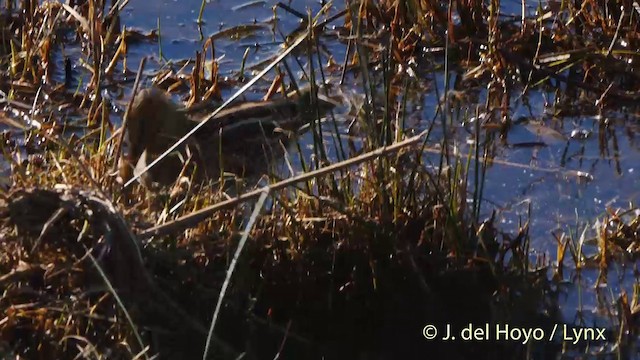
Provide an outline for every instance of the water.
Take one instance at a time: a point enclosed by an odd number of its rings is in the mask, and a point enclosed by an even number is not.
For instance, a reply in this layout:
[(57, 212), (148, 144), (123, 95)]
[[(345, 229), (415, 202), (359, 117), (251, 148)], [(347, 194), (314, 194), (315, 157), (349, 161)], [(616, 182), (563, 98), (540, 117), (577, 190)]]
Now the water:
[[(246, 62), (249, 66), (267, 59), (279, 51), (283, 40), (282, 34), (288, 34), (302, 23), (299, 18), (281, 8), (276, 8), (277, 21), (274, 21), (274, 8), (276, 1), (249, 1), (245, 2), (225, 1), (211, 1), (206, 4), (203, 15), (203, 22), (200, 26), (197, 22), (201, 1), (197, 0), (148, 2), (143, 0), (131, 0), (122, 17), (123, 23), (146, 31), (157, 28), (160, 23), (162, 55), (166, 58), (174, 60), (192, 58), (196, 51), (201, 51), (205, 40), (220, 31), (242, 25), (255, 25), (261, 29), (251, 32), (247, 32), (236, 38), (221, 37), (215, 41), (216, 58), (220, 58), (221, 74), (232, 74), (240, 70), (240, 66), (245, 50), (249, 50)], [(308, 7), (314, 14), (323, 6), (313, 0), (305, 3), (296, 2), (292, 5), (305, 14)], [(149, 50), (156, 49), (152, 52), (157, 59), (159, 50), (157, 45), (151, 45), (134, 50), (134, 54), (149, 55)]]
[[(495, 160), (500, 161), (489, 168), (485, 185), (485, 217), (496, 209), (502, 230), (516, 231), (520, 221), (531, 220), (530, 231), (534, 256), (556, 259), (557, 244), (552, 233), (570, 232), (580, 234), (585, 226), (590, 237), (595, 235), (590, 225), (609, 208), (626, 207), (640, 199), (640, 143), (637, 135), (640, 131), (636, 113), (622, 111), (605, 113), (601, 116), (588, 115), (555, 119), (547, 114), (554, 101), (554, 93), (535, 89), (528, 92), (525, 102), (513, 96), (509, 114), (513, 119), (524, 118), (543, 123), (543, 134), (538, 133), (539, 128), (525, 124), (515, 125), (508, 134), (505, 144), (498, 145)], [(215, 41), (216, 58), (220, 59), (221, 76), (233, 76), (238, 73), (243, 55), (249, 48), (247, 64), (257, 64), (280, 51), (283, 40), (281, 34), (287, 34), (301, 24), (297, 16), (277, 8), (278, 22), (273, 21), (273, 1), (246, 2), (246, 7), (235, 1), (210, 1), (205, 7), (202, 26), (196, 23), (201, 2), (197, 0), (182, 0), (152, 2), (132, 0), (122, 16), (123, 24), (147, 32), (160, 24), (162, 56), (171, 60), (193, 58), (196, 51), (201, 51), (204, 39), (225, 29), (240, 25), (253, 24), (262, 25), (260, 29), (237, 38), (220, 38)], [(438, 99), (433, 87), (438, 86), (441, 95), (444, 82), (442, 73), (419, 81), (428, 90), (408, 105), (418, 110), (408, 116), (409, 122), (419, 128), (427, 127), (433, 119), (440, 122), (440, 117), (435, 115)], [(130, 48), (130, 64), (137, 64), (141, 56), (151, 56), (151, 66), (158, 66), (159, 46), (155, 43), (141, 43)], [(567, 320), (571, 321), (579, 304), (577, 286), (569, 288), (563, 308)], [(322, 38), (322, 43), (339, 64), (345, 57), (345, 45), (334, 38)], [(610, 274), (610, 284), (616, 294), (623, 288), (630, 292), (633, 279)], [(581, 296), (589, 320), (595, 319), (597, 306), (595, 296)], [(304, 13), (310, 8), (313, 14), (322, 6), (316, 1), (294, 1), (291, 6)], [(520, 16), (521, 3), (515, 1), (502, 3), (502, 14)], [(585, 289), (593, 288), (597, 274), (596, 270), (585, 270), (581, 281)], [(349, 77), (344, 92), (357, 92), (362, 86)], [(571, 139), (573, 130), (588, 130), (592, 135), (585, 139)], [(462, 109), (473, 115), (478, 104), (462, 104)], [(542, 147), (524, 147), (510, 146), (530, 142), (544, 143)], [(463, 145), (468, 135), (458, 127), (456, 136)], [(527, 6), (527, 15), (535, 13), (537, 2)], [(347, 108), (337, 110), (338, 116), (346, 116)], [(478, 103), (483, 103), (484, 92), (480, 89)], [(225, 90), (227, 96), (237, 88), (230, 87)], [(295, 155), (289, 161), (299, 167)], [(611, 125), (607, 128), (599, 127), (603, 121)], [(304, 65), (308, 59), (303, 56), (298, 58)], [(333, 7), (333, 13), (342, 9)], [(439, 141), (432, 138), (433, 146)], [(290, 66), (296, 62), (288, 60)], [(463, 146), (463, 153), (469, 149)]]
[[(555, 260), (557, 245), (551, 233), (570, 232), (579, 234), (587, 226), (589, 236), (594, 236), (594, 230), (588, 225), (604, 214), (607, 208), (627, 207), (640, 199), (640, 148), (638, 115), (631, 110), (608, 112), (600, 116), (585, 115), (555, 119), (547, 114), (545, 103), (553, 104), (555, 94), (534, 89), (527, 94), (528, 105), (518, 99), (511, 101), (510, 114), (513, 119), (523, 118), (543, 122), (545, 128), (553, 129), (554, 133), (538, 134), (535, 126), (520, 123), (511, 129), (505, 143), (498, 146), (495, 159), (501, 161), (488, 169), (484, 192), (485, 206), (483, 214), (487, 217), (495, 208), (503, 230), (516, 231), (520, 219), (526, 220), (531, 209), (531, 232), (534, 254)], [(201, 2), (197, 0), (152, 1), (132, 0), (121, 16), (123, 25), (147, 33), (160, 25), (161, 42), (144, 41), (130, 45), (128, 61), (130, 70), (134, 71), (143, 56), (150, 56), (148, 73), (158, 69), (167, 61), (173, 62), (194, 57), (209, 36), (238, 25), (256, 24), (260, 28), (237, 38), (221, 37), (215, 40), (216, 58), (220, 59), (222, 77), (234, 78), (240, 70), (242, 57), (248, 49), (246, 76), (250, 77), (258, 68), (250, 66), (271, 58), (281, 50), (283, 36), (300, 25), (300, 19), (282, 9), (277, 9), (278, 21), (273, 21), (275, 1), (258, 1), (242, 4), (235, 1), (218, 0), (207, 3), (201, 26), (196, 22)], [(419, 128), (427, 127), (433, 121), (438, 99), (433, 88), (438, 85), (441, 95), (444, 81), (440, 75), (419, 80), (428, 90), (408, 105), (417, 111), (408, 115), (409, 122)], [(330, 36), (321, 38), (327, 52), (323, 54), (323, 64), (331, 57), (339, 64), (345, 59), (345, 44)], [(622, 277), (618, 271), (610, 271), (609, 282), (614, 295), (624, 288), (630, 294), (634, 279), (630, 276)], [(569, 291), (562, 308), (570, 322), (578, 306), (578, 292), (574, 285)], [(314, 14), (323, 5), (315, 1), (295, 1), (290, 5), (305, 14), (308, 7)], [(582, 296), (582, 302), (591, 319), (595, 319), (597, 304), (594, 296)], [(87, 76), (76, 64), (82, 52), (67, 47), (66, 54), (74, 59), (74, 72), (86, 80)], [(593, 288), (597, 273), (594, 269), (583, 272), (585, 289)], [(504, 5), (505, 13), (519, 15), (520, 2), (509, 2)], [(573, 139), (569, 136), (575, 129), (593, 132), (587, 139)], [(344, 90), (349, 92), (361, 87), (349, 75)], [(468, 135), (461, 126), (455, 125), (456, 138), (463, 143)], [(222, 93), (226, 97), (238, 89), (229, 82)], [(545, 143), (540, 147), (518, 147), (513, 145), (534, 142)], [(337, 109), (337, 115), (345, 123), (348, 108)], [(465, 104), (461, 107), (472, 115), (475, 111), (476, 104)], [(288, 63), (297, 75), (302, 74), (294, 60), (288, 59)], [(339, 70), (327, 74), (335, 85)], [(265, 81), (256, 85), (264, 90), (270, 82)], [(298, 56), (303, 65), (309, 60), (305, 56)], [(334, 6), (330, 14), (342, 9)], [(609, 123), (609, 127), (600, 127), (603, 122)], [(436, 138), (431, 141), (432, 146), (439, 142)], [(587, 175), (582, 177), (575, 176), (576, 172)], [(328, 145), (331, 155), (334, 148)], [(292, 156), (294, 167), (298, 164)], [(55, 76), (64, 76), (59, 71)], [(481, 93), (478, 103), (483, 101)], [(469, 149), (463, 146), (463, 153)]]

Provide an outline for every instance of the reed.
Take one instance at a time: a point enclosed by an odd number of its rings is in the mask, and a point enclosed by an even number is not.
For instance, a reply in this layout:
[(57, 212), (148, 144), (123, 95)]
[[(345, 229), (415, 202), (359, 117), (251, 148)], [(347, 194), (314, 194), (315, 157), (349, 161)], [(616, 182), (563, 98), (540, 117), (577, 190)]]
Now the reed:
[[(584, 283), (589, 266), (599, 270), (598, 285), (604, 286), (616, 264), (632, 264), (636, 255), (637, 212), (609, 210), (596, 225), (597, 235), (590, 239), (586, 221), (567, 233), (554, 233), (558, 251), (555, 260), (531, 255), (530, 207), (511, 234), (500, 227), (500, 214), (487, 208), (484, 179), (490, 166), (500, 165), (568, 176), (562, 169), (542, 169), (495, 159), (496, 147), (511, 125), (510, 102), (534, 89), (562, 82), (568, 90), (558, 93), (554, 112), (562, 114), (581, 97), (596, 112), (637, 101), (634, 54), (618, 44), (635, 44), (636, 18), (608, 3), (590, 3), (588, 13), (579, 2), (540, 10), (537, 16), (510, 19), (500, 14), (500, 1), (348, 1), (344, 9), (330, 2), (314, 15), (280, 3), (278, 7), (303, 22), (294, 33), (281, 36), (285, 48), (259, 65), (243, 61), (231, 80), (221, 75), (214, 40), (272, 29), (271, 39), (277, 39), (278, 24), (248, 24), (222, 30), (208, 38), (192, 59), (166, 62), (162, 46), (170, 34), (142, 34), (128, 28), (120, 31), (118, 16), (127, 2), (87, 1), (58, 2), (6, 2), (7, 12), (1, 23), (0, 88), (5, 106), (21, 116), (1, 122), (13, 129), (2, 135), (2, 153), (10, 172), (0, 175), (0, 264), (3, 318), (0, 322), (0, 351), (27, 358), (44, 357), (186, 358), (214, 356), (237, 359), (244, 351), (290, 358), (313, 353), (329, 358), (410, 357), (414, 350), (471, 356), (536, 357), (541, 347), (512, 343), (463, 346), (416, 341), (416, 330), (427, 324), (508, 323), (542, 327), (561, 322), (557, 297), (573, 282)], [(612, 354), (625, 355), (632, 341), (626, 331), (638, 312), (638, 289), (631, 297), (598, 294), (612, 324)], [(127, 56), (134, 38), (157, 46), (158, 60), (144, 59), (130, 88)], [(431, 120), (424, 128), (411, 127), (412, 107), (426, 91), (437, 93)], [(52, 76), (58, 56), (67, 46), (79, 50), (78, 69), (65, 70), (64, 84)], [(115, 86), (133, 90), (122, 123), (108, 94)], [(344, 62), (337, 66), (324, 44), (328, 40), (344, 45)], [(344, 96), (342, 104), (333, 100), (341, 90), (330, 83), (350, 84), (363, 98)], [(485, 103), (469, 111), (474, 88), (485, 87)], [(585, 325), (585, 293), (580, 292), (578, 325)], [(547, 345), (554, 351), (590, 352), (586, 345), (563, 350), (561, 343)], [(262, 101), (242, 101), (242, 96), (256, 97), (260, 86), (269, 88)], [(464, 126), (469, 146), (457, 142), (454, 132)], [(58, 36), (71, 28), (77, 35), (71, 40)], [(337, 35), (327, 25), (340, 21)], [(203, 23), (203, 1), (198, 23)]]

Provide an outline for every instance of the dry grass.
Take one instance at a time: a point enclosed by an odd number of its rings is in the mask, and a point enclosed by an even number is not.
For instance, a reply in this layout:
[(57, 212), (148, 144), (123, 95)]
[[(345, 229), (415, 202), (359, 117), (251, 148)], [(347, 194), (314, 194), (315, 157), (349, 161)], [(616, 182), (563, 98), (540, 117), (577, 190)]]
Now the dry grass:
[[(620, 65), (630, 54), (613, 49), (606, 54), (590, 50), (573, 59), (575, 37), (587, 41), (581, 49), (604, 48), (603, 40), (583, 35), (593, 26), (635, 45), (634, 23), (602, 15), (603, 8), (549, 10), (556, 21), (552, 33), (540, 27), (551, 19), (526, 20), (523, 28), (499, 19), (494, 9), (478, 2), (455, 2), (462, 23), (454, 28), (446, 22), (449, 15), (439, 3), (403, 1), (356, 2), (344, 12), (351, 51), (345, 70), (359, 74), (367, 100), (355, 116), (354, 134), (362, 145), (333, 143), (339, 161), (369, 153), (356, 163), (346, 162), (332, 168), (323, 139), (327, 134), (337, 140), (340, 123), (310, 124), (314, 140), (312, 159), (301, 159), (307, 175), (286, 186), (278, 186), (276, 173), (264, 178), (272, 185), (265, 206), (256, 210), (253, 225), (244, 230), (255, 204), (250, 196), (229, 202), (229, 198), (253, 192), (255, 179), (224, 178), (206, 185), (183, 179), (172, 187), (123, 186), (115, 171), (122, 139), (110, 115), (111, 102), (101, 95), (107, 84), (125, 85), (127, 43), (157, 38), (120, 29), (117, 10), (109, 10), (100, 1), (90, 0), (73, 7), (52, 3), (23, 2), (4, 25), (1, 90), (6, 94), (7, 110), (25, 115), (31, 123), (6, 135), (2, 148), (11, 169), (8, 189), (0, 197), (1, 287), (0, 351), (28, 358), (152, 358), (202, 358), (209, 328), (214, 329), (211, 352), (232, 359), (245, 351), (248, 358), (274, 357), (381, 358), (444, 350), (453, 358), (478, 356), (511, 358), (560, 350), (555, 344), (529, 348), (513, 343), (452, 344), (423, 341), (420, 331), (425, 324), (502, 323), (545, 326), (559, 319), (546, 263), (530, 264), (528, 223), (521, 224), (516, 234), (502, 233), (491, 218), (481, 220), (482, 178), (492, 149), (474, 146), (467, 154), (455, 154), (445, 136), (438, 166), (432, 167), (425, 148), (429, 130), (416, 139), (404, 124), (410, 77), (396, 72), (397, 66), (412, 66), (418, 48), (445, 45), (451, 55), (444, 64), (466, 68), (465, 83), (490, 83), (487, 112), (498, 109), (508, 114), (508, 99), (514, 88), (510, 75), (519, 68), (523, 88), (561, 76), (559, 67), (535, 69), (525, 61), (525, 45), (540, 44), (533, 63), (539, 64), (546, 54), (562, 52), (589, 71), (571, 73), (579, 88), (603, 98), (598, 107), (632, 98), (637, 82), (617, 82), (605, 92), (594, 84), (596, 78), (626, 80), (629, 72), (594, 66), (606, 60)], [(214, 48), (210, 40), (196, 56), (188, 77), (165, 68), (151, 81), (160, 87), (186, 96), (188, 107), (220, 97), (221, 82), (216, 61), (207, 62), (205, 54)], [(78, 94), (67, 90), (77, 75), (67, 68), (65, 85), (52, 78), (53, 55), (68, 44), (82, 48), (89, 79)], [(297, 51), (313, 62), (323, 21), (313, 18), (305, 24), (309, 37)], [(630, 249), (629, 226), (617, 221), (618, 229), (607, 234), (607, 242)], [(293, 82), (285, 63), (274, 62), (273, 89)], [(168, 226), (203, 209), (215, 209), (187, 224)], [(307, 68), (307, 81), (314, 84), (328, 69)], [(223, 304), (216, 323), (210, 323), (215, 303)], [(242, 239), (235, 272), (227, 272)], [(12, 140), (23, 134), (27, 140), (24, 147)], [(451, 115), (442, 111), (444, 131)], [(226, 274), (231, 286), (221, 294)], [(567, 26), (580, 24), (582, 33)], [(76, 127), (83, 136), (68, 134)], [(382, 65), (376, 73), (369, 64)], [(149, 230), (163, 228), (162, 236)], [(418, 62), (419, 72), (429, 67)], [(382, 31), (376, 38), (363, 36)]]

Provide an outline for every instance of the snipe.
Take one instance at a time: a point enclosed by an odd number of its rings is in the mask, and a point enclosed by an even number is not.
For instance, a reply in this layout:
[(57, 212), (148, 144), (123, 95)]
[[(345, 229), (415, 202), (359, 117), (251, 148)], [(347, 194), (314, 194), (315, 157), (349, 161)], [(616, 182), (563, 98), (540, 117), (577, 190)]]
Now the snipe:
[[(281, 153), (291, 136), (299, 131), (301, 127), (317, 116), (317, 109), (322, 114), (336, 104), (330, 100), (322, 97), (312, 98), (312, 92), (307, 88), (287, 98), (258, 102), (247, 102), (234, 105), (220, 112), (200, 129), (183, 146), (151, 168), (144, 178), (145, 182), (151, 181), (167, 184), (174, 182), (184, 166), (185, 160), (191, 156), (191, 163), (195, 165), (196, 175), (199, 179), (214, 178), (219, 176), (221, 170), (243, 176), (254, 175), (266, 170), (266, 166), (275, 155)], [(191, 130), (199, 122), (205, 119), (208, 114), (192, 114), (174, 104), (160, 89), (149, 88), (138, 92), (130, 110), (127, 130), (128, 154), (120, 159), (120, 175), (125, 180), (130, 179), (135, 169), (143, 168)]]

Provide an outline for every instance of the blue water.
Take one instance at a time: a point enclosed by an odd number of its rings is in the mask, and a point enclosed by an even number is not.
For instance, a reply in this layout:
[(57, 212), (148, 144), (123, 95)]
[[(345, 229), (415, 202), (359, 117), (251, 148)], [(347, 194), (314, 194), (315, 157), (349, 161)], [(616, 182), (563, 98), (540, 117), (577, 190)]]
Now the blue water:
[[(586, 226), (588, 239), (596, 234), (592, 224), (605, 213), (607, 207), (627, 207), (640, 199), (640, 146), (636, 134), (640, 133), (640, 124), (625, 117), (624, 111), (607, 113), (602, 117), (589, 116), (554, 119), (546, 114), (545, 104), (553, 104), (554, 93), (532, 90), (527, 94), (529, 106), (516, 99), (511, 102), (510, 114), (513, 119), (524, 117), (541, 122), (567, 138), (563, 140), (538, 134), (527, 125), (515, 125), (508, 134), (506, 144), (542, 142), (544, 147), (514, 147), (497, 144), (496, 160), (521, 165), (495, 164), (489, 168), (485, 184), (483, 216), (488, 216), (496, 209), (502, 230), (515, 232), (520, 221), (531, 220), (532, 256), (555, 260), (557, 245), (553, 233), (581, 233)], [(204, 24), (200, 27), (196, 22), (200, 5), (198, 0), (148, 2), (141, 0), (132, 0), (123, 17), (124, 24), (146, 31), (157, 28), (158, 20), (161, 26), (162, 50), (165, 59), (175, 60), (191, 58), (202, 49), (201, 35), (205, 38), (226, 28), (252, 23), (263, 24), (265, 28), (238, 39), (221, 38), (215, 41), (216, 57), (220, 58), (221, 74), (236, 75), (245, 50), (249, 49), (248, 65), (270, 58), (279, 51), (283, 36), (298, 26), (299, 19), (281, 9), (277, 9), (278, 19), (274, 27), (272, 6), (276, 1), (266, 1), (238, 10), (233, 10), (241, 3), (229, 1), (213, 1), (207, 4), (204, 13)], [(438, 99), (433, 88), (437, 86), (441, 95), (445, 78), (440, 74), (433, 78), (428, 76), (419, 82), (429, 91), (414, 97), (409, 106), (418, 110), (408, 115), (407, 123), (419, 129), (429, 126), (431, 121), (440, 121), (440, 117), (435, 115)], [(572, 319), (579, 305), (577, 289), (569, 289), (563, 308), (568, 320)], [(134, 56), (152, 55), (158, 62), (158, 43), (136, 45), (130, 50)], [(340, 64), (344, 58), (344, 44), (330, 38), (322, 41)], [(622, 287), (630, 291), (633, 280), (631, 276), (622, 278), (610, 274), (611, 289), (617, 294)], [(460, 124), (449, 125), (465, 157), (468, 147), (464, 144), (469, 137)], [(501, 4), (501, 14), (519, 16), (521, 11), (521, 1), (508, 1)], [(591, 291), (589, 296), (581, 296), (581, 303), (593, 320), (597, 306), (596, 298)], [(316, 12), (321, 6), (317, 1), (293, 2), (292, 6), (303, 13), (307, 7)], [(583, 277), (584, 289), (592, 289), (597, 274), (596, 270), (584, 270)], [(612, 124), (606, 132), (603, 147), (599, 143), (599, 124), (604, 120)], [(585, 140), (570, 139), (572, 130), (588, 130), (593, 133)], [(349, 79), (343, 88), (345, 92), (359, 91), (358, 80)], [(340, 121), (349, 121), (349, 107), (335, 110)], [(438, 124), (429, 145), (437, 147), (440, 126)], [(478, 104), (463, 104), (462, 109), (473, 115)], [(533, 15), (538, 3), (527, 3), (527, 15)], [(288, 160), (296, 168), (300, 168), (296, 154)], [(595, 253), (596, 247), (592, 245), (585, 245), (585, 253)], [(333, 155), (332, 138), (326, 138), (327, 148)], [(614, 156), (613, 146), (614, 140), (618, 147), (618, 156)], [(578, 170), (587, 176), (580, 177), (574, 175)], [(477, 103), (484, 103), (483, 91)], [(306, 64), (306, 57), (300, 57), (302, 63)], [(436, 60), (444, 54), (434, 54)], [(311, 151), (304, 151), (307, 158)]]
[[(516, 232), (520, 220), (531, 220), (530, 233), (532, 238), (533, 256), (555, 259), (557, 246), (552, 233), (571, 232), (580, 234), (586, 226), (588, 239), (596, 234), (591, 225), (609, 208), (626, 207), (640, 200), (640, 142), (638, 138), (640, 127), (635, 114), (626, 114), (624, 110), (606, 113), (603, 117), (585, 116), (555, 120), (545, 113), (545, 103), (553, 104), (553, 94), (533, 89), (527, 94), (530, 108), (515, 99), (510, 108), (512, 118), (524, 117), (540, 121), (569, 139), (565, 141), (538, 135), (525, 125), (515, 125), (509, 132), (506, 143), (542, 142), (547, 146), (518, 148), (497, 144), (496, 160), (532, 167), (528, 169), (508, 164), (495, 164), (489, 168), (485, 184), (483, 216), (487, 216), (496, 209), (502, 230)], [(301, 24), (298, 18), (282, 9), (277, 9), (277, 21), (273, 21), (275, 1), (251, 2), (251, 6), (234, 9), (243, 2), (216, 0), (207, 2), (201, 26), (196, 22), (201, 0), (150, 1), (132, 0), (122, 14), (122, 25), (147, 33), (160, 27), (161, 42), (143, 41), (129, 46), (128, 69), (135, 72), (142, 56), (149, 56), (148, 75), (169, 63), (194, 58), (208, 37), (230, 27), (249, 24), (261, 25), (261, 29), (238, 38), (220, 38), (215, 41), (216, 58), (220, 61), (221, 76), (236, 79), (243, 55), (248, 48), (247, 65), (257, 64), (272, 57), (281, 50), (282, 34), (287, 34)], [(435, 115), (438, 99), (433, 89), (437, 85), (441, 95), (445, 78), (440, 74), (433, 78), (429, 75), (419, 81), (426, 91), (415, 97), (409, 107), (417, 110), (407, 115), (407, 123), (419, 129), (429, 127), (431, 121), (440, 121), (440, 117)], [(596, 270), (587, 270), (583, 272), (584, 289), (589, 295), (582, 295), (582, 304), (593, 320), (596, 316), (597, 302), (592, 290), (597, 274)], [(327, 51), (321, 55), (323, 65), (332, 56), (334, 61), (341, 64), (345, 55), (345, 45), (332, 37), (321, 37)], [(616, 295), (624, 288), (630, 295), (634, 278), (619, 276), (621, 272), (612, 270), (609, 275), (609, 289)], [(577, 286), (569, 286), (563, 309), (568, 320), (572, 319), (579, 304)], [(451, 131), (466, 157), (468, 135), (461, 124), (451, 124)], [(86, 80), (88, 75), (77, 65), (82, 52), (71, 47), (64, 50), (74, 61), (74, 73)], [(314, 13), (322, 7), (318, 1), (292, 1), (292, 6), (303, 13), (309, 8)], [(511, 1), (502, 3), (502, 13), (520, 15), (520, 2)], [(351, 120), (350, 107), (346, 105), (336, 110), (336, 118), (343, 124)], [(571, 132), (577, 129), (593, 131), (587, 140), (570, 139)], [(362, 87), (349, 76), (342, 92), (352, 92)], [(438, 124), (429, 145), (436, 147), (442, 134)], [(297, 77), (303, 75), (299, 65), (290, 58), (287, 62)], [(603, 134), (604, 144), (599, 143), (600, 124), (603, 120), (611, 124)], [(257, 84), (256, 94), (262, 95), (270, 82), (264, 81)], [(330, 137), (325, 137), (330, 156), (337, 157)], [(475, 113), (477, 104), (469, 103), (461, 106), (471, 114)], [(329, 72), (325, 75), (336, 85), (339, 71)], [(229, 96), (239, 86), (225, 86), (223, 96)], [(588, 173), (590, 178), (578, 178), (568, 171)], [(299, 169), (299, 162), (295, 153), (290, 160), (293, 167)], [(250, 78), (258, 68), (248, 67), (245, 75)], [(342, 9), (343, 2), (337, 2), (330, 15)], [(304, 66), (309, 62), (305, 54), (297, 58)], [(593, 245), (586, 245), (586, 251), (592, 253), (596, 250)], [(528, 9), (530, 15), (538, 3), (530, 3)], [(311, 152), (303, 147), (306, 158)], [(308, 136), (302, 144), (312, 142)], [(435, 60), (444, 55), (435, 53)], [(477, 103), (483, 103), (482, 93)], [(327, 131), (333, 127), (325, 123)], [(273, 72), (266, 77), (274, 79)]]

